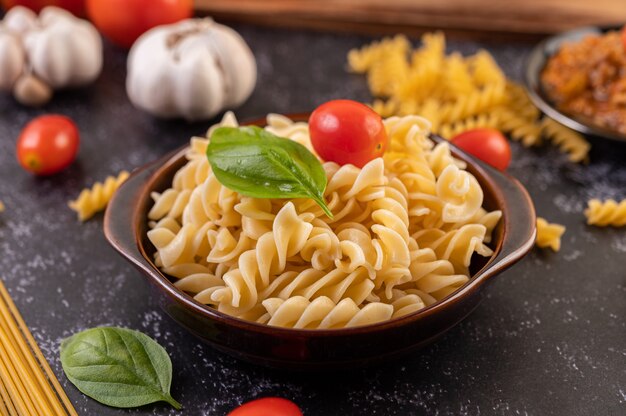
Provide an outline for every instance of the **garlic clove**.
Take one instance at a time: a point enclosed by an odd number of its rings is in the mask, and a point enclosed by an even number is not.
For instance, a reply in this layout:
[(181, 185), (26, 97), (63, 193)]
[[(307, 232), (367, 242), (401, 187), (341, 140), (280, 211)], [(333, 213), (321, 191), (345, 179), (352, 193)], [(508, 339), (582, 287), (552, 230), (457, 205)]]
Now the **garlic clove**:
[(49, 102), (52, 97), (53, 93), (52, 89), (42, 81), (36, 77), (30, 74), (28, 74), (19, 78), (15, 84), (13, 91), (14, 96), (17, 101), (23, 105), (31, 107), (39, 107), (44, 105)]
[(62, 9), (54, 7), (45, 7), (40, 14), (38, 26), (23, 35), (23, 41), (27, 56), (33, 72), (52, 88), (56, 89), (86, 85), (92, 82), (99, 76), (102, 69), (102, 40), (95, 27), (86, 21), (76, 18), (70, 13)]
[(0, 90), (10, 91), (18, 78), (24, 70), (26, 57), (21, 42), (17, 36), (4, 28), (0, 28)]
[(170, 65), (165, 65), (155, 61), (160, 48), (160, 37), (147, 37), (145, 33), (137, 42), (146, 42), (146, 47), (141, 49), (133, 47), (129, 53), (128, 62), (126, 87), (130, 100), (134, 106), (161, 117), (171, 117), (176, 111), (170, 73), (171, 69)]
[(33, 30), (37, 25), (37, 16), (35, 12), (23, 6), (13, 6), (5, 15), (3, 21), (3, 25), (11, 31), (21, 35)]
[[(252, 92), (256, 84), (257, 67), (254, 55), (241, 36), (234, 30), (226, 26), (218, 24), (214, 26), (213, 31), (215, 42), (219, 45), (216, 49), (216, 53), (227, 79), (226, 83), (229, 88), (228, 99), (224, 105), (227, 108), (237, 107), (245, 102)], [(239, 50), (239, 53), (232, 53), (233, 50)]]
[[(224, 107), (227, 91), (223, 88), (224, 82), (224, 74), (217, 61), (210, 54), (196, 54), (179, 61), (177, 75), (173, 80), (178, 115), (190, 121), (207, 119), (215, 115)], [(203, 91), (203, 94), (197, 94), (196, 91)]]
[(50, 26), (56, 23), (63, 22), (73, 24), (77, 21), (77, 17), (70, 12), (64, 9), (58, 7), (52, 6), (48, 6), (43, 8), (39, 14), (39, 22), (44, 26)]
[(72, 67), (73, 61), (69, 55), (71, 51), (66, 48), (67, 42), (66, 35), (57, 31), (52, 28), (48, 28), (45, 32), (42, 31), (29, 33), (24, 40), (25, 45), (31, 67), (34, 73), (41, 77), (47, 84), (54, 88), (59, 88), (69, 84), (73, 74)]

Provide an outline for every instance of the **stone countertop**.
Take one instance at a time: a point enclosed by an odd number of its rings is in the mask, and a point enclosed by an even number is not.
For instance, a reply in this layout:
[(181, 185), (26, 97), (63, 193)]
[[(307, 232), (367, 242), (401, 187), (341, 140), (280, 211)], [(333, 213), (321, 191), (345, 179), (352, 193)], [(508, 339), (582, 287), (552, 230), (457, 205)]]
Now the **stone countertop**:
[[(0, 198), (8, 208), (0, 217), (0, 274), (80, 415), (223, 415), (242, 402), (270, 394), (290, 398), (300, 405), (306, 415), (553, 415), (626, 414), (626, 229), (587, 228), (581, 211), (590, 197), (626, 198), (626, 146), (595, 139), (589, 166), (571, 164), (554, 148), (525, 149), (514, 142), (511, 172), (525, 184), (534, 198), (539, 215), (568, 226), (560, 253), (536, 249), (520, 263), (495, 279), (478, 310), (437, 342), (405, 359), (374, 368), (343, 373), (310, 375), (271, 370), (242, 363), (202, 345), (158, 309), (139, 273), (111, 249), (103, 238), (101, 214), (82, 225), (66, 205), (81, 189), (120, 171), (141, 166), (186, 143), (191, 135), (204, 133), (211, 123), (161, 122), (133, 108), (124, 91), (126, 53), (106, 45), (104, 73), (92, 88), (58, 94), (44, 110), (25, 110), (6, 97), (0, 98)], [(258, 57), (259, 77), (256, 93), (236, 112), (242, 120), (274, 112), (284, 113), (310, 110), (326, 100), (342, 97), (370, 101), (365, 78), (345, 72), (347, 51), (372, 39), (363, 37), (238, 27)], [(117, 410), (103, 406), (79, 393), (64, 377), (58, 358), (59, 341), (75, 332), (100, 325), (124, 326), (145, 332), (165, 347), (171, 356), (174, 369), (172, 395), (185, 406), (181, 413), (159, 403), (134, 410)], [(68, 170), (52, 178), (34, 178), (22, 171), (15, 160), (14, 145), (21, 128), (33, 117), (44, 112), (63, 113), (73, 118), (79, 126), (82, 140), (78, 161)], [(450, 41), (448, 49), (471, 53), (483, 47), (490, 51), (512, 79), (520, 79), (524, 58), (533, 45)]]

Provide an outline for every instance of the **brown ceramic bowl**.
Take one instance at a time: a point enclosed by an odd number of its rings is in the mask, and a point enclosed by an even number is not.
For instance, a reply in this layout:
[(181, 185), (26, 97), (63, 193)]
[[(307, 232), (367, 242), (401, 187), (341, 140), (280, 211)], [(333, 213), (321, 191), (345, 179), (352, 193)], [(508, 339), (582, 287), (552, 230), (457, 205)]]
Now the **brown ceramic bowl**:
[[(534, 206), (527, 192), (518, 181), (488, 166), (457, 149), (453, 149), (454, 156), (468, 162), (468, 169), (479, 181), (484, 191), (486, 208), (503, 210), (503, 219), (495, 230), (492, 245), (494, 255), (488, 259), (475, 258), (470, 281), (443, 300), (412, 314), (394, 320), (356, 328), (329, 330), (307, 330), (278, 328), (242, 320), (226, 315), (196, 301), (173, 285), (170, 278), (162, 273), (153, 262), (154, 249), (147, 238), (147, 213), (153, 204), (150, 193), (168, 188), (175, 172), (186, 162), (183, 148), (134, 172), (113, 197), (106, 212), (104, 223), (105, 235), (114, 248), (142, 272), (162, 307), (173, 319), (195, 335), (217, 349), (250, 362), (293, 369), (333, 369), (367, 365), (401, 355), (431, 343), (470, 314), (482, 300), (483, 290), (491, 279), (522, 258), (532, 247), (536, 234)], [(434, 141), (444, 140), (433, 136)], [(302, 115), (291, 118), (303, 119)]]

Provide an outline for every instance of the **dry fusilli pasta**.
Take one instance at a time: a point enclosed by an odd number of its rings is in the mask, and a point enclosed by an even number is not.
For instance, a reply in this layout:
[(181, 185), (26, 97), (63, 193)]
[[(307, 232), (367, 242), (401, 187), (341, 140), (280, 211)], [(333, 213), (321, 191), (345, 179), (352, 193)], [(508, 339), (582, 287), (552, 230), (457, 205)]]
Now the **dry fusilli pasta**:
[(547, 117), (542, 120), (541, 126), (543, 134), (554, 142), (561, 150), (569, 155), (569, 159), (574, 162), (580, 162), (587, 161), (589, 151), (591, 147), (588, 141), (583, 136), (576, 132)]
[(422, 38), (422, 47), (413, 50), (409, 41), (402, 35), (382, 40), (350, 51), (348, 55), (348, 65), (353, 72), (366, 74), (371, 93), (376, 97), (371, 107), (384, 117), (399, 115), (419, 114), (432, 122), (432, 131), (446, 138), (450, 138), (468, 129), (489, 127), (499, 129), (525, 146), (535, 146), (543, 143), (542, 136), (550, 139), (574, 162), (580, 162), (586, 159), (590, 145), (581, 135), (541, 115), (540, 111), (531, 102), (523, 87), (508, 80), (491, 55), (484, 50), (465, 58), (457, 53), (445, 55), (445, 36), (440, 32), (425, 34)]
[(561, 238), (566, 230), (566, 227), (562, 225), (549, 222), (543, 218), (539, 217), (537, 219), (537, 229), (536, 246), (543, 248), (550, 248), (556, 252), (560, 250), (561, 244)]
[(103, 183), (99, 182), (95, 183), (92, 188), (84, 189), (80, 194), (77, 199), (69, 202), (69, 207), (77, 213), (80, 221), (85, 221), (89, 219), (98, 212), (104, 210), (116, 190), (129, 176), (129, 172), (123, 171), (116, 177), (110, 175)]
[(359, 326), (389, 320), (395, 312), (392, 305), (376, 302), (359, 307), (357, 303), (348, 298), (335, 302), (324, 296), (318, 297), (311, 301), (301, 296), (294, 296), (285, 300), (280, 298), (271, 298), (263, 301), (263, 305), (268, 312), (259, 319), (259, 321), (271, 325), (293, 328), (320, 329), (327, 329)]
[(584, 213), (587, 219), (587, 224), (599, 226), (608, 226), (621, 227), (626, 225), (626, 199), (619, 202), (610, 199), (603, 202), (597, 199), (588, 200), (588, 207)]
[[(361, 168), (329, 162), (323, 164), (328, 181), (324, 196), (334, 218), (327, 217), (316, 203), (309, 199), (257, 199), (243, 196), (224, 187), (215, 177), (205, 155), (208, 139), (193, 138), (186, 156), (188, 162), (175, 174), (170, 188), (153, 194), (154, 203), (148, 215), (149, 226), (148, 237), (156, 249), (155, 264), (176, 280), (175, 285), (190, 294), (198, 301), (230, 315), (271, 325), (298, 328), (339, 328), (373, 323), (414, 312), (452, 293), (469, 280), (469, 263), (473, 254), (489, 256), (493, 253), (486, 245), (501, 216), (499, 211), (488, 212), (482, 208), (483, 192), (476, 179), (465, 170), (465, 164), (452, 156), (447, 143), (435, 145), (428, 137), (429, 123), (421, 117), (389, 117), (384, 122), (389, 138), (389, 149), (383, 158), (374, 159)], [(266, 129), (274, 134), (294, 140), (312, 150), (307, 123), (294, 122), (284, 116), (269, 114)], [(233, 115), (228, 112), (221, 124), (237, 125)], [(372, 64), (364, 57), (358, 63), (362, 68)]]

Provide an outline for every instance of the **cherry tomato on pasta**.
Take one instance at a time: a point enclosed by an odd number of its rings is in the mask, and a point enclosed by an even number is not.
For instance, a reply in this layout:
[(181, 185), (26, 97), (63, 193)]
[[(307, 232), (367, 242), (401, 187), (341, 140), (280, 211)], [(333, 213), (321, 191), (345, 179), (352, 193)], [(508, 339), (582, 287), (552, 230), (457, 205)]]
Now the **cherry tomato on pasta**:
[(311, 114), (309, 121), (309, 128), (312, 144), (316, 152), (323, 160), (336, 162), (341, 165), (352, 164), (358, 167), (362, 167), (370, 161), (383, 155), (387, 146), (388, 138), (382, 119), (375, 111), (365, 105), (355, 101), (347, 100), (334, 100), (321, 105)]
[(108, 38), (116, 44), (129, 49), (137, 38), (145, 32), (154, 27), (172, 23), (191, 17), (193, 9), (193, 0), (86, 0), (87, 14), (99, 30)]
[(466, 131), (452, 138), (452, 143), (468, 153), (487, 163), (501, 171), (505, 171), (511, 160), (511, 150), (507, 140), (500, 131), (489, 128), (479, 128)]
[(18, 5), (23, 6), (38, 12), (43, 8), (47, 6), (54, 6), (62, 8), (71, 12), (77, 16), (82, 16), (84, 13), (84, 0), (2, 0), (1, 3), (4, 8), (7, 9)]
[(44, 176), (59, 172), (71, 164), (75, 158), (79, 147), (79, 132), (73, 121), (65, 116), (57, 115), (45, 115), (32, 120), (22, 131), (17, 143), (17, 157), (20, 164), (24, 169), (35, 174)]
[(273, 397), (258, 399), (244, 404), (229, 413), (228, 416), (303, 416), (301, 410), (291, 401), (285, 399)]

